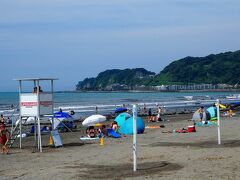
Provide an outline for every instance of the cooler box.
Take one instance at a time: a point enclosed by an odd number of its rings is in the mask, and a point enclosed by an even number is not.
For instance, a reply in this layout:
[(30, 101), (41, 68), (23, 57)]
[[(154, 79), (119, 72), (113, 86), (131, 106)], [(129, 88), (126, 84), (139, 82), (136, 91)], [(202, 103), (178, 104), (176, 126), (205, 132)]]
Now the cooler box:
[(189, 133), (194, 132), (196, 132), (195, 126), (193, 124), (192, 126), (188, 126), (188, 131)]

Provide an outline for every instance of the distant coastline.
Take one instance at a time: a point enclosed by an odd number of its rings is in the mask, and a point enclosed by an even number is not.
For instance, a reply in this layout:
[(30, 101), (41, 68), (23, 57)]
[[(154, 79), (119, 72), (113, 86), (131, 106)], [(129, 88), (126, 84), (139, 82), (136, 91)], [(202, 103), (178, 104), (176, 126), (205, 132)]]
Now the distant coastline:
[(208, 89), (206, 90), (185, 90), (169, 91), (153, 90), (112, 90), (114, 91), (100, 90), (82, 90), (66, 91), (56, 91), (56, 93), (68, 93), (66, 92), (73, 93), (104, 93), (125, 93), (123, 92), (132, 93), (156, 93), (173, 92), (204, 92), (234, 92), (239, 93), (240, 91), (240, 89), (214, 89), (210, 90)]

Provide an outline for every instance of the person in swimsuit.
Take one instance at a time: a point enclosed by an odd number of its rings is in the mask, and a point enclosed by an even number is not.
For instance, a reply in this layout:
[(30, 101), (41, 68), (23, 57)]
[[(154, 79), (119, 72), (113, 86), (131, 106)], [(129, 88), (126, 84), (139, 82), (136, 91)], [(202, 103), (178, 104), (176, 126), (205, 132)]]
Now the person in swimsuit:
[(9, 140), (9, 133), (7, 129), (0, 129), (0, 142), (2, 153), (3, 153), (7, 154), (8, 152), (7, 144)]

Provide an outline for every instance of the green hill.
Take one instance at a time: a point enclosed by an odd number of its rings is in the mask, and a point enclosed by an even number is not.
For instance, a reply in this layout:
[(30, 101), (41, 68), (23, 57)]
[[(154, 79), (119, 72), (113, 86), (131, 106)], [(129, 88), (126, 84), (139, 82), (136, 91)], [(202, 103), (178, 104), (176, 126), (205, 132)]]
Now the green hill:
[(116, 85), (114, 86), (121, 85), (125, 85), (125, 86), (121, 88), (126, 89), (131, 89), (132, 86), (145, 84), (149, 83), (151, 78), (156, 74), (153, 72), (148, 71), (143, 68), (137, 68), (135, 69), (130, 69), (118, 70), (120, 69), (107, 70), (98, 74), (99, 75), (95, 78), (87, 78), (82, 81), (79, 81), (79, 82), (76, 87), (77, 90), (104, 90), (107, 88), (105, 87)]
[(151, 83), (151, 85), (168, 84), (175, 84), (198, 83), (207, 83), (216, 84), (220, 83), (233, 84), (239, 83), (240, 71), (240, 50), (235, 52), (229, 52), (206, 56), (207, 57), (187, 57), (171, 63), (162, 70), (154, 79)]
[(118, 70), (120, 69), (107, 70), (98, 74), (97, 78), (87, 78), (82, 81), (79, 81), (75, 88), (78, 90), (128, 90), (135, 89), (135, 90), (143, 88), (147, 89), (151, 86), (163, 85), (184, 84), (191, 84), (193, 83), (198, 84), (202, 83), (217, 84), (228, 84), (233, 85), (239, 83), (240, 71), (240, 49), (239, 51), (222, 53), (214, 55), (210, 55), (205, 57), (188, 57), (175, 61), (171, 63), (167, 66), (157, 75), (153, 72), (148, 71), (143, 68), (130, 69)]

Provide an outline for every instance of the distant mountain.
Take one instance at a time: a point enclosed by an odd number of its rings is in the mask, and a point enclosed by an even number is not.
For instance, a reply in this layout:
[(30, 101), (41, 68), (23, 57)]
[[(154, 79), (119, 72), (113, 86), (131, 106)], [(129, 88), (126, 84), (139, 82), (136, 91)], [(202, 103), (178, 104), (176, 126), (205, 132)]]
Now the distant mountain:
[(97, 78), (87, 78), (82, 81), (79, 81), (75, 88), (78, 90), (142, 90), (148, 90), (152, 86), (180, 84), (199, 84), (203, 83), (216, 84), (228, 84), (230, 85), (239, 84), (240, 80), (240, 49), (239, 51), (222, 53), (214, 55), (213, 54), (205, 57), (188, 57), (175, 61), (171, 63), (167, 66), (157, 75), (153, 72), (148, 71), (144, 68), (128, 69), (121, 70), (117, 69), (107, 70), (98, 74)]
[(151, 78), (152, 79), (155, 75), (155, 73), (153, 72), (148, 71), (143, 68), (136, 68), (134, 69), (126, 69), (122, 70), (118, 69), (107, 70), (98, 74), (99, 75), (95, 78), (87, 78), (82, 81), (79, 81), (76, 87), (77, 90), (128, 90), (132, 88), (132, 86), (140, 85), (149, 83)]
[(222, 83), (231, 84), (235, 84), (240, 82), (240, 49), (239, 51), (222, 53), (214, 55), (213, 54), (205, 57), (188, 57), (175, 61), (171, 63), (162, 70), (154, 79), (151, 83), (151, 85), (168, 84), (176, 84), (199, 83), (208, 83), (215, 84)]

